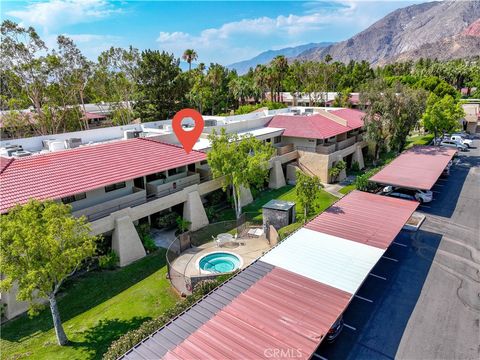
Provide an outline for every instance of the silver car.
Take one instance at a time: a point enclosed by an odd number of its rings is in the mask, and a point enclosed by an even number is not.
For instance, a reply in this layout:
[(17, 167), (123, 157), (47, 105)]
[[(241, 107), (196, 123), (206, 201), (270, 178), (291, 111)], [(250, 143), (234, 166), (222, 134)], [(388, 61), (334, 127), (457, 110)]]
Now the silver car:
[(466, 151), (468, 150), (468, 146), (461, 143), (457, 141), (451, 140), (442, 140), (439, 145), (441, 146), (448, 147), (452, 147), (457, 149), (461, 151)]

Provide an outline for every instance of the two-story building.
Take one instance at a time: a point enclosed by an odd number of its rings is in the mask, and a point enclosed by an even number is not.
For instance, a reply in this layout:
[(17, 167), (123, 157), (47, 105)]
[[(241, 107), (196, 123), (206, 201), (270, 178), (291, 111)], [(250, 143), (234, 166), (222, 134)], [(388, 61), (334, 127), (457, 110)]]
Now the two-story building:
[[(364, 113), (358, 110), (350, 109), (328, 109), (316, 108), (311, 113), (302, 115), (284, 114), (274, 116), (266, 126), (284, 129), (280, 142), (274, 145), (280, 149), (298, 150), (297, 166), (303, 171), (309, 174), (318, 176), (322, 182), (327, 183), (331, 181), (327, 171), (340, 160), (345, 161), (348, 169), (356, 162), (361, 170), (364, 166), (364, 153), (367, 145), (363, 138), (363, 119)], [(287, 182), (294, 182), (295, 166), (287, 166), (285, 170)], [(345, 172), (339, 176), (340, 180), (345, 176)]]

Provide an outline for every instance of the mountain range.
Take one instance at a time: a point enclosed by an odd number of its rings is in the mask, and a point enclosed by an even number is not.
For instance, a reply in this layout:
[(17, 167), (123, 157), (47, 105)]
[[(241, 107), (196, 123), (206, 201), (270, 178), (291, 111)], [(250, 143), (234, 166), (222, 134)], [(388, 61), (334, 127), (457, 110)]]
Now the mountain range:
[(480, 0), (466, 1), (445, 1), (427, 2), (402, 8), (395, 10), (361, 32), (346, 40), (336, 43), (306, 44), (301, 52), (302, 46), (271, 51), (267, 51), (249, 60), (230, 65), (229, 68), (236, 68), (239, 73), (245, 73), (249, 67), (254, 67), (258, 64), (267, 63), (277, 55), (283, 55), (292, 60), (323, 60), (327, 54), (331, 55), (334, 61), (339, 61), (347, 63), (351, 60), (360, 61), (364, 60), (368, 61), (373, 65), (382, 65), (396, 61), (415, 60), (421, 57), (443, 60), (480, 56)]
[(466, 31), (469, 26), (478, 27), (477, 22), (480, 17), (480, 1), (453, 1), (429, 2), (398, 9), (389, 14), (366, 29), (349, 39), (321, 49), (313, 48), (306, 51), (295, 58), (305, 60), (321, 60), (329, 53), (335, 60), (345, 62), (366, 60), (375, 65), (379, 65), (397, 60), (407, 60), (421, 57), (438, 58), (445, 60), (457, 57), (480, 55), (478, 31)]
[(261, 64), (265, 64), (269, 63), (272, 59), (279, 55), (283, 55), (288, 58), (293, 58), (304, 52), (314, 48), (317, 49), (321, 49), (326, 47), (332, 44), (331, 42), (324, 42), (320, 43), (311, 43), (298, 46), (294, 47), (289, 47), (276, 50), (270, 50), (263, 52), (256, 56), (248, 60), (242, 61), (228, 65), (227, 68), (236, 70), (238, 74), (245, 74), (251, 67), (255, 68), (256, 65)]

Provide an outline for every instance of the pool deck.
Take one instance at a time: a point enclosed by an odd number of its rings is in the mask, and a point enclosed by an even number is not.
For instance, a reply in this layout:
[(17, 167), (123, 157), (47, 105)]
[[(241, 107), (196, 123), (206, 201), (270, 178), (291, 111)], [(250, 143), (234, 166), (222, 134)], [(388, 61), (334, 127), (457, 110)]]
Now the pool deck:
[(227, 244), (221, 247), (217, 246), (215, 242), (209, 242), (198, 247), (194, 247), (186, 250), (175, 259), (172, 264), (172, 268), (176, 271), (187, 276), (191, 276), (207, 274), (207, 272), (202, 271), (196, 266), (199, 259), (208, 254), (214, 252), (228, 252), (241, 257), (243, 264), (242, 268), (247, 266), (271, 248), (266, 238), (262, 236), (263, 237), (241, 238), (237, 240), (238, 244)]

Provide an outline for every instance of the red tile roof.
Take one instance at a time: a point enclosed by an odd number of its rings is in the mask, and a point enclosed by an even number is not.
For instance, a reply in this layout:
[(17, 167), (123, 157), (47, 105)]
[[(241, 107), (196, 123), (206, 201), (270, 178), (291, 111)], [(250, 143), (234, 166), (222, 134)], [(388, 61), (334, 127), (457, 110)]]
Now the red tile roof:
[(450, 148), (433, 146), (416, 146), (404, 152), (379, 172), (369, 179), (381, 184), (417, 189), (430, 190), (438, 179), (445, 168), (456, 152), (458, 150)]
[[(349, 120), (356, 127), (344, 126), (330, 119), (319, 114), (308, 115), (310, 116), (288, 115), (277, 115), (273, 117), (268, 124), (267, 127), (284, 128), (285, 130), (282, 136), (288, 136), (304, 138), (319, 139), (324, 139), (344, 133), (359, 127), (363, 126), (363, 122), (359, 126), (358, 121), (345, 118), (348, 124)], [(349, 114), (350, 119), (354, 117)]]
[(106, 118), (106, 115), (98, 113), (86, 112), (85, 111), (85, 116), (83, 116), (87, 119), (102, 119)]
[(269, 357), (268, 351), (277, 351), (286, 354), (290, 351), (292, 357), (308, 360), (333, 324), (347, 307), (352, 295), (343, 291), (277, 267), (268, 273), (202, 325), (182, 342), (165, 355), (164, 359), (235, 359), (242, 358), (257, 359)]
[(32, 198), (41, 200), (61, 198), (65, 196), (88, 191), (111, 184), (205, 160), (206, 156), (204, 153), (193, 151), (188, 154), (180, 147), (148, 139), (139, 138), (83, 147), (40, 155), (35, 155), (16, 159), (0, 174), (0, 212), (4, 212), (16, 204), (22, 204)]
[(353, 129), (359, 128), (363, 126), (364, 125), (363, 118), (365, 115), (365, 113), (361, 111), (353, 109), (349, 109), (345, 108), (345, 109), (334, 110), (330, 111), (331, 113), (344, 119), (347, 121), (347, 126)]
[(13, 158), (9, 158), (1, 156), (0, 157), (0, 174), (7, 168), (14, 159)]
[(418, 203), (414, 201), (405, 200), (358, 191), (354, 191), (341, 199), (306, 225), (305, 228), (373, 246), (383, 249), (387, 249), (417, 207)]

